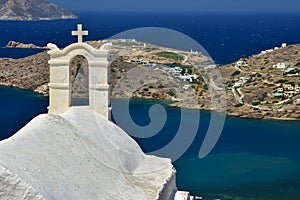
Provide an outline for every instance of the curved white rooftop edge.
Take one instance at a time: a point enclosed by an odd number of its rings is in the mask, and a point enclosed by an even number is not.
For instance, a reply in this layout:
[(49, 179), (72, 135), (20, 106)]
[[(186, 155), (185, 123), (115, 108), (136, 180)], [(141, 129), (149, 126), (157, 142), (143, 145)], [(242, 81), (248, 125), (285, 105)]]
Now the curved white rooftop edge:
[(176, 190), (175, 171), (169, 159), (146, 155), (142, 151), (136, 142), (132, 139), (121, 129), (98, 114), (83, 108), (73, 108), (61, 115), (42, 114), (36, 117), (23, 128), (10, 138), (0, 142), (0, 199), (52, 200), (73, 199), (79, 200), (108, 199), (147, 199), (151, 200), (160, 199), (164, 200), (174, 199)]

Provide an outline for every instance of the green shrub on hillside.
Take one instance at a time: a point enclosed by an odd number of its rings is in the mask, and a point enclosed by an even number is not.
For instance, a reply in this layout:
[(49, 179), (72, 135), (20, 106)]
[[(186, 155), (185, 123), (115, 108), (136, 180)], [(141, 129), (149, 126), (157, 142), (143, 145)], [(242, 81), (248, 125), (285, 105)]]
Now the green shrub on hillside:
[(184, 56), (183, 56), (179, 54), (177, 54), (173, 52), (161, 51), (163, 52), (160, 52), (156, 53), (157, 56), (162, 57), (169, 59), (175, 60), (176, 61), (180, 61), (184, 60)]

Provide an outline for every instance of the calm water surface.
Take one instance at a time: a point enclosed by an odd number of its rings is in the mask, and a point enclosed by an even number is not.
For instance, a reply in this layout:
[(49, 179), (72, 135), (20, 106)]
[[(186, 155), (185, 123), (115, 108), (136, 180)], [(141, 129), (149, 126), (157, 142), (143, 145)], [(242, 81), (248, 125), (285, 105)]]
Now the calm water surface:
[[(177, 184), (179, 189), (192, 191), (193, 194), (201, 195), (209, 199), (221, 198), (222, 199), (282, 199), (280, 200), (300, 199), (300, 122), (271, 121), (261, 120), (249, 120), (227, 117), (225, 125), (220, 139), (212, 153), (203, 159), (199, 159), (197, 155), (210, 121), (210, 113), (206, 112), (201, 112), (200, 128), (194, 142), (181, 158), (174, 163), (177, 173)], [(14, 88), (0, 87), (0, 102), (1, 107), (0, 124), (1, 128), (0, 135), (0, 139), (5, 139), (14, 133), (22, 127), (36, 115), (47, 112), (48, 99), (29, 91), (24, 91)], [(151, 138), (142, 139), (140, 138), (134, 138), (145, 152), (149, 152), (159, 148), (167, 144), (175, 135), (179, 126), (180, 120), (180, 109), (166, 108), (168, 115), (167, 122), (161, 132)], [(130, 112), (133, 119), (138, 124), (143, 126), (149, 124), (148, 109), (154, 104), (167, 105), (162, 101), (154, 101), (132, 100), (130, 106)], [(116, 103), (122, 105), (122, 100), (112, 100)], [(191, 110), (190, 112), (199, 112)]]

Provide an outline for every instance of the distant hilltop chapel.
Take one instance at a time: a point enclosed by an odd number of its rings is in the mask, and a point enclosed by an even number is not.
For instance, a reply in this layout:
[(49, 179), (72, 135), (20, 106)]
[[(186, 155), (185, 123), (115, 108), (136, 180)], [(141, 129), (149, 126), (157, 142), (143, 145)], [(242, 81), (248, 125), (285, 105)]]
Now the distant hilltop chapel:
[[(110, 116), (109, 73), (107, 57), (108, 51), (105, 44), (98, 50), (83, 42), (83, 36), (88, 35), (88, 31), (82, 31), (82, 25), (78, 25), (78, 31), (72, 31), (72, 35), (78, 36), (78, 42), (70, 45), (61, 50), (55, 44), (48, 44), (50, 59), (50, 95), (49, 112), (38, 116), (33, 119), (13, 136), (0, 142), (0, 199), (15, 200), (23, 199), (30, 200), (95, 200), (103, 199), (150, 200), (192, 199), (187, 192), (178, 192), (176, 186), (176, 172), (169, 159), (144, 154), (136, 142), (120, 128), (108, 120)], [(87, 61), (85, 69), (81, 69), (82, 63), (77, 64), (75, 70), (70, 69), (70, 63), (77, 56), (83, 56)], [(76, 100), (81, 98), (87, 100), (84, 105), (77, 104)], [(79, 95), (74, 94), (74, 84), (78, 84)], [(79, 81), (74, 80), (73, 74), (78, 76)]]

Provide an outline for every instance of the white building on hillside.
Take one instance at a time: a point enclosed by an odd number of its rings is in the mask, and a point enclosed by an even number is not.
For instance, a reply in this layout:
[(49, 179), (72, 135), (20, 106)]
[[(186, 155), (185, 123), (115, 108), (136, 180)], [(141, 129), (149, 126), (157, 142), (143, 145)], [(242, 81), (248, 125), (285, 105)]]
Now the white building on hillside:
[(287, 47), (287, 43), (282, 43), (281, 47), (283, 48)]
[(182, 75), (180, 74), (179, 78), (183, 81), (189, 81), (190, 82), (197, 81), (199, 77), (198, 75), (192, 75), (185, 73), (187, 74)]
[(288, 67), (288, 63), (276, 63), (278, 64), (271, 66), (275, 69), (286, 69), (284, 68)]
[(246, 61), (239, 61), (236, 63), (236, 67), (243, 67), (248, 65)]

